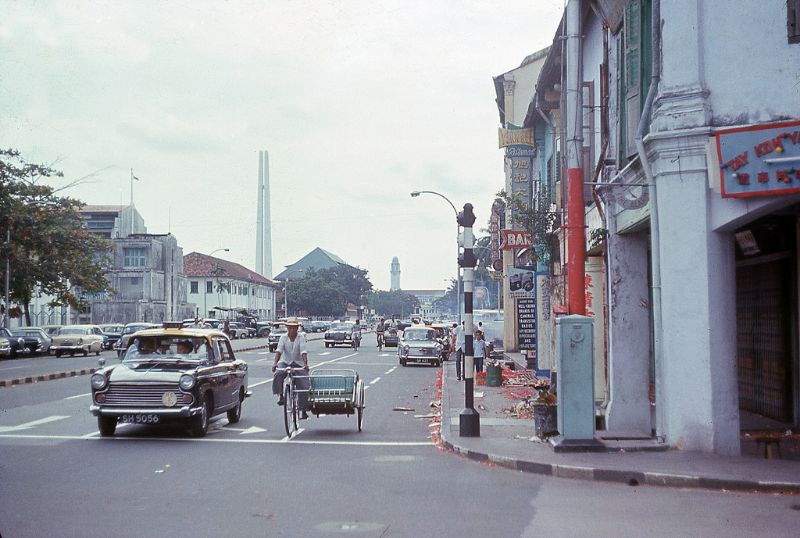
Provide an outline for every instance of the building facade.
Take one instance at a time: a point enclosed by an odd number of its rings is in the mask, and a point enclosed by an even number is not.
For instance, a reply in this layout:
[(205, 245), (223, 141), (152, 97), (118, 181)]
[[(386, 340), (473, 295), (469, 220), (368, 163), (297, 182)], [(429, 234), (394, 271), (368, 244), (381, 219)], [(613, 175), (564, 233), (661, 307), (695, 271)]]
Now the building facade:
[[(607, 396), (598, 405), (610, 433), (659, 437), (675, 448), (734, 455), (740, 453), (740, 430), (755, 421), (787, 429), (800, 425), (800, 314), (798, 241), (800, 234), (800, 92), (797, 70), (785, 67), (800, 65), (800, 37), (797, 2), (741, 0), (727, 3), (725, 9), (699, 0), (664, 2), (657, 0), (568, 0), (569, 24), (562, 23), (539, 78), (529, 126), (546, 130), (556, 113), (563, 117), (566, 103), (580, 93), (583, 124), (578, 137), (586, 149), (584, 173), (586, 276), (593, 264), (601, 266), (608, 315), (601, 325), (607, 362), (598, 366), (608, 370)], [(579, 87), (567, 88), (560, 74), (573, 61), (580, 65)], [(566, 271), (569, 253), (560, 239), (550, 269)], [(564, 169), (564, 159), (558, 150), (566, 132), (555, 127), (551, 151), (544, 149)], [(581, 44), (573, 55), (554, 43), (577, 36)], [(555, 205), (564, 200), (563, 190), (554, 185)], [(724, 30), (738, 24), (735, 36)], [(748, 25), (737, 23), (745, 13)]]
[(250, 316), (254, 316), (261, 320), (276, 320), (276, 293), (282, 285), (236, 263), (195, 252), (185, 255), (184, 261), (187, 283), (187, 298), (195, 307), (188, 317), (201, 317), (224, 318), (234, 317), (230, 312)]

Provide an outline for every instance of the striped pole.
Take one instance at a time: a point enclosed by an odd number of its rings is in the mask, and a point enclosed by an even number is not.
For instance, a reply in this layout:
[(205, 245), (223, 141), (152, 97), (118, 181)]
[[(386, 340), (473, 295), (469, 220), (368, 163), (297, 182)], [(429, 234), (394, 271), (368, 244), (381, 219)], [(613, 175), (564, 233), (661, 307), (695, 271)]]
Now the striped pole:
[(474, 407), (474, 355), (473, 332), (473, 298), (474, 268), (476, 264), (476, 259), (473, 251), (474, 239), (472, 227), (476, 219), (473, 212), (473, 205), (466, 203), (462, 212), (457, 215), (457, 223), (463, 227), (463, 241), (464, 253), (459, 259), (459, 265), (463, 268), (465, 349), (464, 366), (465, 390), (465, 408), (461, 413), (459, 419), (460, 437), (480, 437), (480, 415)]

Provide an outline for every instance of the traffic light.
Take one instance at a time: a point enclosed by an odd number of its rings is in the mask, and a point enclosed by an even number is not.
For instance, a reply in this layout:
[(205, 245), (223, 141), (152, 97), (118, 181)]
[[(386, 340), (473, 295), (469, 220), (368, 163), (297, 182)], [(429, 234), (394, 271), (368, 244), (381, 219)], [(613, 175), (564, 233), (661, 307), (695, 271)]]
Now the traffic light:
[(473, 212), (473, 207), (471, 203), (466, 203), (463, 210), (457, 214), (457, 222), (460, 226), (470, 228), (474, 225), (476, 218)]
[(465, 250), (459, 254), (458, 259), (458, 263), (460, 267), (465, 268), (474, 268), (477, 263), (477, 259), (472, 248)]

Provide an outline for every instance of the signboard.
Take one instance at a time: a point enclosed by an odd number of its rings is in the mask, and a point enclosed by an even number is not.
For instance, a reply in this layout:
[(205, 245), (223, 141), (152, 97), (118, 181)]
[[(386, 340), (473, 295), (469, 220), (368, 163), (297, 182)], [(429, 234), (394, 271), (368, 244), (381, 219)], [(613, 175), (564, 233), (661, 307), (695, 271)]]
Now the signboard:
[(532, 247), (532, 239), (531, 234), (520, 231), (506, 229), (502, 230), (502, 250), (509, 250), (523, 248), (528, 248)]
[(800, 121), (793, 121), (763, 125), (719, 130), (716, 134), (717, 149), (720, 166), (721, 192), (723, 197), (737, 198), (775, 195), (800, 192)]
[(515, 128), (499, 128), (498, 131), (499, 148), (517, 145), (534, 146), (533, 129), (527, 128)]
[(520, 350), (536, 350), (537, 327), (536, 298), (521, 298), (516, 301), (517, 327), (518, 346)]
[(535, 283), (535, 272), (528, 269), (512, 268), (508, 268), (509, 274), (509, 281), (510, 297), (515, 299), (522, 298), (533, 298), (536, 296)]

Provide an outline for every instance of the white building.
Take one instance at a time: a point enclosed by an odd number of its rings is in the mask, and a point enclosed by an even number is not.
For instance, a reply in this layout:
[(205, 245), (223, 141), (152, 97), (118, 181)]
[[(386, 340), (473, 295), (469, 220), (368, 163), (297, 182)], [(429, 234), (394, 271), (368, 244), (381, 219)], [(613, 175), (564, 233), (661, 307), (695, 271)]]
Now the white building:
[(276, 318), (276, 292), (281, 285), (256, 273), (236, 263), (195, 252), (191, 252), (184, 257), (184, 268), (188, 284), (188, 300), (196, 305), (196, 316), (205, 317), (228, 318), (223, 313), (227, 311), (235, 311), (243, 314), (255, 316), (262, 320), (272, 320)]

